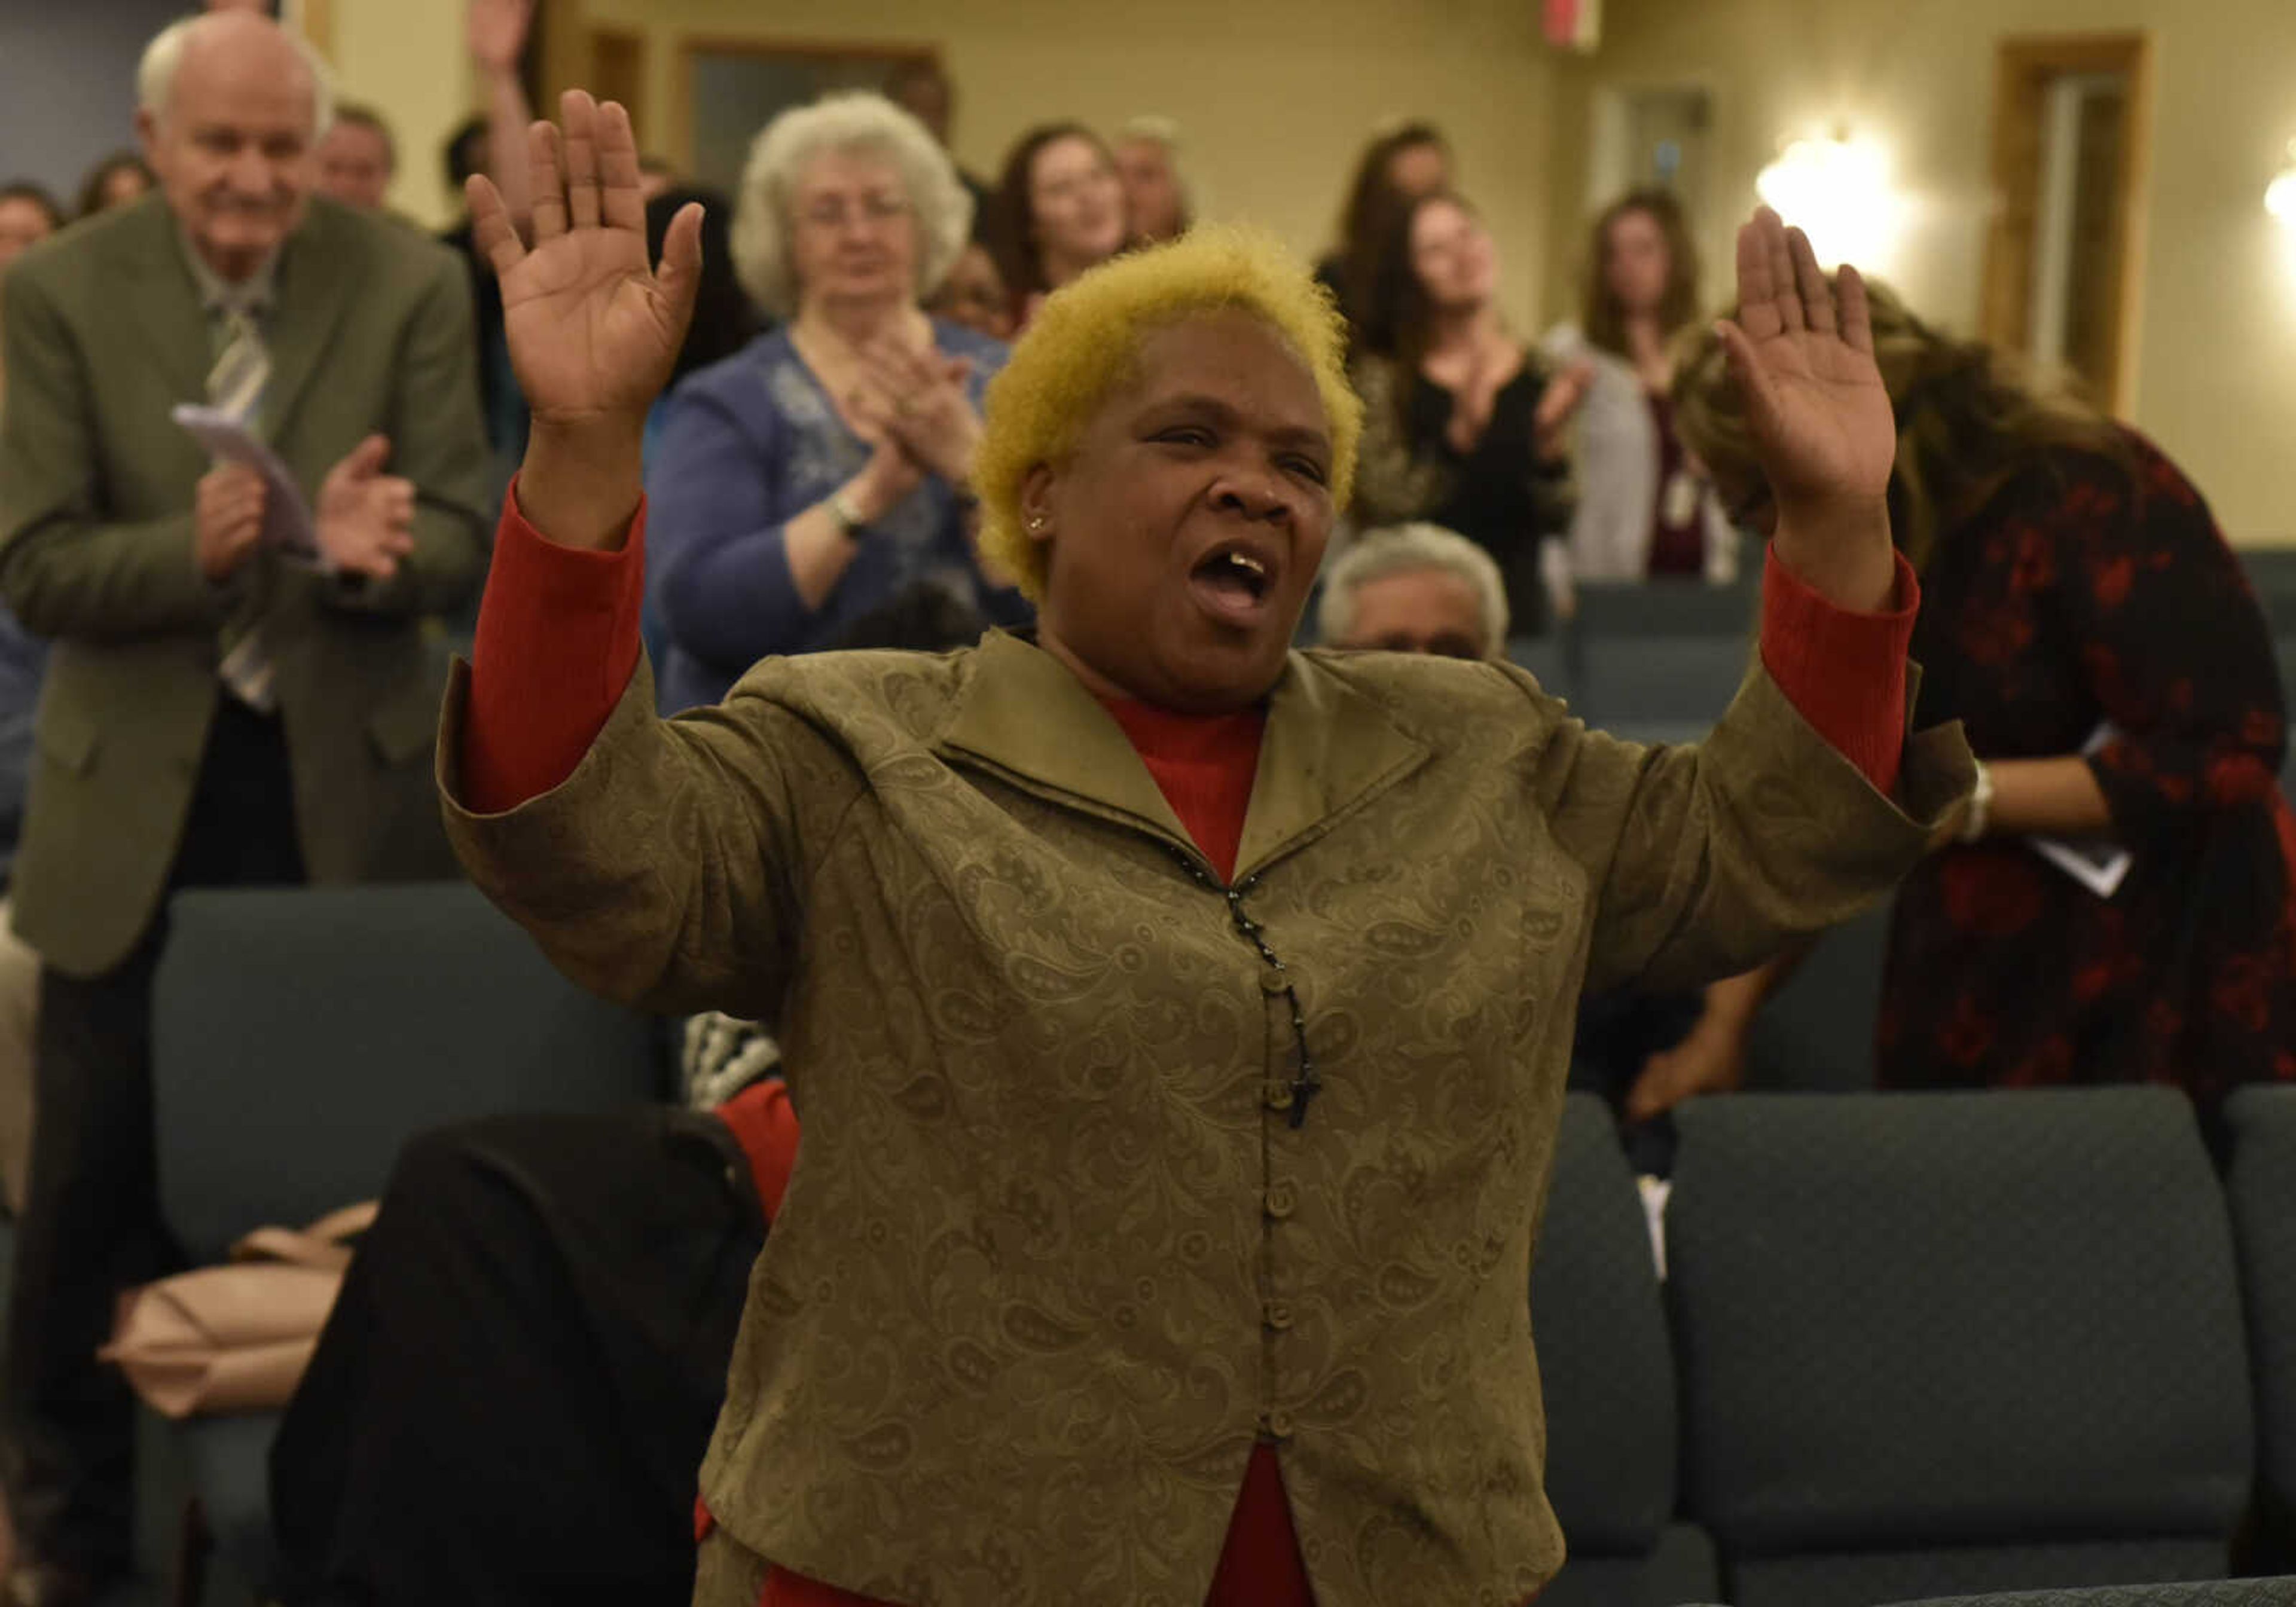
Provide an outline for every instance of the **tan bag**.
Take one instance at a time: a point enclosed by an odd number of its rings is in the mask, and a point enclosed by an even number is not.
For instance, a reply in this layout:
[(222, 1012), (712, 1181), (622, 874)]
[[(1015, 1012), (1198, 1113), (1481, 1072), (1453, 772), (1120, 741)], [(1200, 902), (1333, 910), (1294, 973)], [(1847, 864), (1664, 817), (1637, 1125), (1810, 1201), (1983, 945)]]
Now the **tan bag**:
[(112, 1340), (99, 1351), (100, 1359), (120, 1366), (138, 1397), (169, 1419), (283, 1408), (308, 1365), (352, 1258), (348, 1241), (370, 1226), (378, 1209), (373, 1201), (340, 1209), (302, 1230), (260, 1227), (232, 1246), (232, 1263), (186, 1271), (122, 1294)]

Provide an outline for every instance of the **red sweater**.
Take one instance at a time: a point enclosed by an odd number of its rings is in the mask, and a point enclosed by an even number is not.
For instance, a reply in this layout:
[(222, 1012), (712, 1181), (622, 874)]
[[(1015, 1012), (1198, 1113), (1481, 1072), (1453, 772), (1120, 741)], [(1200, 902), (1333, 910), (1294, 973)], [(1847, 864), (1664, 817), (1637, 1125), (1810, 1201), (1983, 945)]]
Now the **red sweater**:
[[(513, 496), (506, 504), (480, 618), (463, 758), (466, 801), (479, 811), (505, 810), (554, 787), (570, 776), (614, 708), (638, 661), (644, 508), (619, 552), (589, 553), (550, 545), (518, 514)], [(1776, 562), (1766, 570), (1761, 652), (1773, 678), (1818, 732), (1886, 793), (1894, 789), (1904, 736), (1906, 657), (1919, 594), (1911, 570), (1899, 559), (1898, 609), (1873, 617), (1836, 610)], [(1108, 706), (1188, 832), (1224, 879), (1232, 876), (1265, 725), (1259, 709), (1204, 719), (1171, 714), (1140, 704), (1110, 702)], [(1249, 1463), (1206, 1607), (1312, 1607), (1313, 1597), (1273, 1449), (1261, 1444)], [(768, 1218), (777, 1207), (793, 1161), (798, 1127), (777, 1083), (746, 1092), (722, 1111), (749, 1153)], [(775, 1569), (758, 1607), (875, 1607), (867, 1598)]]

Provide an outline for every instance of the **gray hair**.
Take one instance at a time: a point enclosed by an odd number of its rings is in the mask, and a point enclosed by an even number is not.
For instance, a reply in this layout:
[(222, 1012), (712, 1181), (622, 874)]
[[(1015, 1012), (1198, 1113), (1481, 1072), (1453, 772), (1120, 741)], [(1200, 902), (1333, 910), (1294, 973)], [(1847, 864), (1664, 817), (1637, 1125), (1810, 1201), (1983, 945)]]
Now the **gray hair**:
[[(163, 29), (146, 46), (135, 73), (138, 108), (157, 122), (164, 120), (183, 56), (194, 32), (209, 21), (209, 13), (184, 17)], [(313, 88), (313, 142), (324, 135), (333, 121), (335, 97), (332, 71), (317, 51), (294, 30), (272, 24), (297, 54), (310, 77)]]
[(1142, 140), (1160, 144), (1177, 156), (1183, 145), (1179, 125), (1172, 119), (1156, 114), (1143, 114), (1130, 119), (1122, 125), (1117, 136), (1120, 140)]
[(1431, 570), (1452, 574), (1466, 583), (1478, 600), (1487, 658), (1504, 652), (1510, 620), (1503, 578), (1496, 562), (1482, 548), (1452, 530), (1429, 522), (1416, 522), (1365, 531), (1333, 562), (1327, 572), (1318, 611), (1319, 639), (1327, 645), (1345, 640), (1354, 633), (1357, 591), (1370, 582), (1398, 574)]
[(741, 283), (754, 301), (769, 313), (784, 317), (795, 313), (799, 291), (789, 242), (795, 191), (805, 167), (824, 153), (857, 153), (884, 156), (898, 168), (917, 229), (917, 299), (926, 299), (952, 269), (970, 240), (973, 204), (947, 155), (917, 118), (873, 92), (836, 94), (777, 116), (756, 137), (745, 167), (731, 233), (731, 254)]
[(1160, 145), (1166, 153), (1179, 192), (1184, 214), (1193, 214), (1198, 209), (1197, 185), (1184, 160), (1185, 143), (1180, 124), (1167, 116), (1144, 113), (1128, 119), (1118, 131), (1117, 143), (1135, 140)]

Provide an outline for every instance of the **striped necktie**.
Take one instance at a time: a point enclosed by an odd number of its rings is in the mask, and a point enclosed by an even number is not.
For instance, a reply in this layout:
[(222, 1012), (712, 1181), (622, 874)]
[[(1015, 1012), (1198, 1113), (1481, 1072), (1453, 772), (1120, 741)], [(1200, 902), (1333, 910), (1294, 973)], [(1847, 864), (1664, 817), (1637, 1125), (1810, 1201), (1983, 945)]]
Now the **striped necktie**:
[[(262, 429), (261, 405), (271, 371), (270, 357), (255, 318), (244, 309), (230, 308), (222, 311), (217, 330), (220, 348), (206, 381), (210, 405), (259, 436)], [(246, 611), (226, 624), (221, 634), (218, 675), (234, 695), (259, 712), (271, 713), (277, 708), (272, 660), (264, 645), (258, 620)]]
[(261, 401), (271, 373), (271, 359), (256, 319), (244, 309), (226, 309), (217, 321), (218, 352), (206, 381), (209, 405), (254, 431), (261, 430)]

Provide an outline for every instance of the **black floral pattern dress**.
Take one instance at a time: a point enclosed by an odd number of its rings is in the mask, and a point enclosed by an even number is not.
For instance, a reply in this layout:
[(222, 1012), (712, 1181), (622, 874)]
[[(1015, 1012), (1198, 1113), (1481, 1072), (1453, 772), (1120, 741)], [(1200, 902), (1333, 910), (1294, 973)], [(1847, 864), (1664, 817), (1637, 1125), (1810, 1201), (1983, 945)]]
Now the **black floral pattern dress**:
[(2103, 723), (2120, 733), (2089, 758), (2133, 868), (2111, 898), (2099, 898), (2016, 840), (1994, 840), (1936, 854), (1906, 884), (1897, 907), (1878, 1041), (1881, 1083), (1897, 1088), (2161, 1081), (2186, 1087), (2208, 1115), (2233, 1085), (2296, 1078), (2296, 820), (2276, 783), (2287, 721), (2267, 628), (2243, 573), (2197, 491), (2152, 444), (2130, 436), (2133, 471), (2096, 455), (2058, 453), (2008, 482), (1976, 516), (1941, 534), (1927, 570), (1914, 652), (1923, 670), (1917, 724), (1959, 718), (1980, 759), (2038, 758), (2080, 752)]

